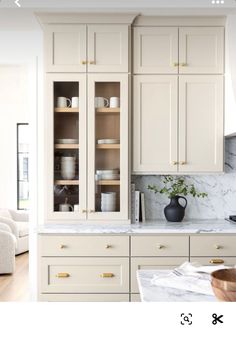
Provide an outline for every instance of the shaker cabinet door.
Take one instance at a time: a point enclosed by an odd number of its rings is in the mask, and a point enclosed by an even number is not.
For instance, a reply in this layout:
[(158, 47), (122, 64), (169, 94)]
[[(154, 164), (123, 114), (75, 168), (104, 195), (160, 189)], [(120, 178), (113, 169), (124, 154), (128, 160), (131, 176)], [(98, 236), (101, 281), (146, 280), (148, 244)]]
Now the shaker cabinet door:
[(133, 104), (133, 173), (154, 173), (158, 172), (162, 173), (173, 172), (177, 172), (177, 149), (178, 145), (177, 138), (178, 112), (177, 106), (178, 100), (178, 80), (177, 76), (168, 75), (164, 76), (158, 75), (134, 75), (133, 92), (134, 99)]
[(207, 76), (201, 75), (190, 75), (180, 77), (179, 82), (179, 172), (223, 172), (223, 131), (224, 125), (223, 102), (223, 77), (219, 75), (211, 75)]
[(220, 74), (224, 72), (224, 27), (186, 27), (184, 28), (180, 28), (179, 33), (179, 74)]
[(178, 74), (178, 27), (135, 27), (133, 30), (133, 47), (134, 51), (133, 56), (134, 67), (133, 69), (135, 74), (154, 74), (152, 73), (161, 74)]
[(47, 27), (45, 30), (45, 60), (46, 72), (86, 72), (86, 25), (55, 24), (51, 25), (47, 25)]
[(88, 25), (88, 71), (96, 73), (97, 72), (128, 72), (128, 55), (129, 27), (126, 25)]

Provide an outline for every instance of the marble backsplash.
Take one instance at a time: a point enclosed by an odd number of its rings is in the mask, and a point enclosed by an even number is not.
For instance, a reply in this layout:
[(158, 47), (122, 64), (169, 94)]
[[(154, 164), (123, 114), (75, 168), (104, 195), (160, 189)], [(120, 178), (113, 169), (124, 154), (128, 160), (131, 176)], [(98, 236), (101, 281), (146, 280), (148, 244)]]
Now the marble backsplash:
[[(226, 217), (231, 214), (236, 214), (236, 137), (225, 140), (225, 174), (199, 175), (190, 175), (186, 176), (186, 181), (193, 182), (197, 190), (208, 193), (207, 198), (193, 198), (187, 195), (188, 204), (185, 215), (185, 219), (221, 219)], [(146, 218), (151, 220), (154, 219), (164, 219), (163, 209), (169, 202), (168, 198), (160, 194), (155, 194), (149, 191), (146, 187), (150, 184), (155, 184), (159, 185), (161, 176), (157, 175), (132, 175), (132, 182), (135, 183), (136, 189), (145, 192), (146, 212)]]

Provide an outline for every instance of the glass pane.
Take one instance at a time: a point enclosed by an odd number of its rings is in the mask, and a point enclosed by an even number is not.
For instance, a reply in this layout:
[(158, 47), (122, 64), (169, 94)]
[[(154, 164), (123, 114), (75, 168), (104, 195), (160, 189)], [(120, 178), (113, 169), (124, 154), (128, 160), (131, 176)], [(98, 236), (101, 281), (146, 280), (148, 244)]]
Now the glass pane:
[(95, 128), (96, 146), (95, 169), (96, 194), (95, 199), (95, 210), (98, 212), (120, 212), (120, 82), (96, 82), (95, 87)]
[(18, 205), (18, 209), (29, 209), (29, 183), (26, 181), (19, 181), (18, 190), (19, 188)]
[(29, 182), (28, 184), (29, 178), (29, 125), (27, 124), (18, 124), (17, 127), (18, 132), (17, 133), (18, 138), (17, 141), (17, 147), (18, 151), (17, 156), (18, 173), (17, 188), (18, 192), (17, 201), (18, 209), (28, 209), (29, 207)]
[(75, 205), (79, 205), (79, 82), (55, 82), (54, 85), (54, 163), (54, 211), (65, 212), (70, 212), (74, 210), (78, 211), (80, 206), (74, 207)]

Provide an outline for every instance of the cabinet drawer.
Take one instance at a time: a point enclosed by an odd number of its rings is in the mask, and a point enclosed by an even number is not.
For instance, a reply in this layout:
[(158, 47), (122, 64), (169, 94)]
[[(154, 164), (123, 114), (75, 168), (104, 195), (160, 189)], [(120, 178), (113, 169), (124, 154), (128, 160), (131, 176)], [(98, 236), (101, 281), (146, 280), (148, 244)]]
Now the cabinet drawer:
[(129, 236), (40, 236), (40, 255), (43, 256), (129, 256)]
[(220, 256), (236, 256), (236, 236), (223, 236), (213, 235), (207, 236), (204, 235), (200, 236), (191, 236), (190, 239), (190, 256), (211, 256), (215, 257)]
[(133, 236), (131, 239), (131, 255), (134, 256), (189, 256), (189, 240), (188, 236)]
[(209, 256), (211, 257), (192, 257), (190, 258), (190, 262), (197, 262), (201, 264), (202, 265), (215, 265), (215, 266), (223, 264), (227, 266), (232, 266), (236, 265), (236, 257), (215, 257)]
[(140, 257), (136, 258), (131, 258), (131, 292), (134, 293), (139, 292), (139, 290), (137, 280), (137, 270), (155, 270), (168, 269), (172, 269), (180, 265), (186, 261), (188, 261), (188, 257), (177, 258), (175, 257), (168, 257), (159, 258), (153, 257), (149, 258), (145, 257)]
[(74, 257), (72, 258), (62, 257), (58, 258), (54, 257), (52, 258), (42, 258), (41, 261), (41, 292), (44, 293), (129, 293), (129, 258), (78, 258)]
[(129, 302), (129, 294), (43, 294), (39, 295), (39, 301), (52, 302)]

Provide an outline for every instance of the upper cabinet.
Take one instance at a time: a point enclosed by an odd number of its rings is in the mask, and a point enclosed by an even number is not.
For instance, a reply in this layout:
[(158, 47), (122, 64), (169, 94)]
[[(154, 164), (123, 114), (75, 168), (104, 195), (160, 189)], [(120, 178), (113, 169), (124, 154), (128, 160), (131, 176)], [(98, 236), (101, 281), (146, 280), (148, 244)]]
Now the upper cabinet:
[(149, 74), (155, 73), (178, 74), (178, 28), (174, 27), (135, 27), (133, 31), (133, 50), (134, 60), (133, 67), (134, 73), (138, 73)]
[(134, 50), (133, 67), (134, 74), (222, 74), (224, 71), (224, 27), (135, 27), (133, 30), (133, 46)]
[(101, 24), (97, 25), (65, 24), (53, 24), (45, 26), (45, 62), (46, 72), (91, 72), (95, 73), (100, 72), (128, 72), (129, 58), (129, 25), (105, 25)]
[(224, 72), (224, 27), (186, 27), (179, 29), (179, 72), (182, 74), (219, 74)]

